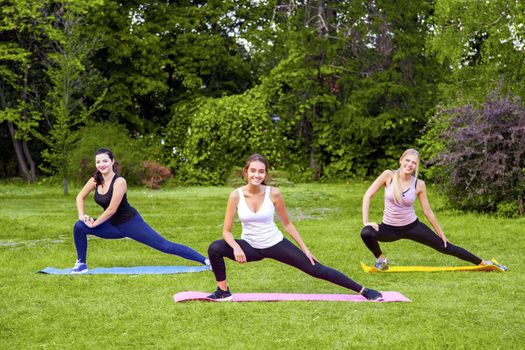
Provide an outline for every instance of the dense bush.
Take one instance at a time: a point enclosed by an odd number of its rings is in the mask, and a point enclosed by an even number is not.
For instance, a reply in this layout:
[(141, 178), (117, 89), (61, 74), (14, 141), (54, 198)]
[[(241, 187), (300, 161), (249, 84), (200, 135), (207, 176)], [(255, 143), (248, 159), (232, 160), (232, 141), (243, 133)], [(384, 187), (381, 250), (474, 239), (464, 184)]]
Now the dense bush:
[(443, 181), (445, 192), (453, 205), (463, 209), (496, 212), (500, 206), (500, 213), (509, 216), (514, 215), (508, 211), (518, 211), (520, 215), (524, 215), (525, 179), (525, 109), (518, 98), (513, 99), (502, 96), (497, 91), (488, 95), (485, 102), (479, 107), (467, 105), (442, 112), (442, 118), (450, 118), (442, 135), (445, 146), (436, 159), (436, 163), (443, 171)]
[(219, 99), (211, 98), (203, 99), (195, 103), (194, 107), (186, 107), (181, 110), (189, 113), (185, 117), (175, 116), (167, 129), (167, 144), (173, 151), (173, 157), (170, 165), (174, 171), (175, 178), (186, 184), (207, 184), (211, 185), (224, 184), (232, 169), (237, 166), (242, 166), (246, 157), (255, 152), (263, 154), (267, 157), (273, 166), (278, 166), (283, 143), (279, 138), (278, 133), (267, 106), (266, 97), (255, 88), (241, 95), (227, 96)]

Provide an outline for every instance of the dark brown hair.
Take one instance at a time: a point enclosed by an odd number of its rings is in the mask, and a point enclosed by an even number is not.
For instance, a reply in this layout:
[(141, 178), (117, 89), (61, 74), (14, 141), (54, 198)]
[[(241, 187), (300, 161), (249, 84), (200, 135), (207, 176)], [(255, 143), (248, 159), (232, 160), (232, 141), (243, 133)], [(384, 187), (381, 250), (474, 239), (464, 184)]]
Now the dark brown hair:
[[(96, 151), (95, 156), (101, 154), (107, 154), (110, 159), (114, 161), (114, 156), (111, 150), (107, 148), (101, 148)], [(102, 184), (104, 183), (104, 179), (100, 171), (96, 170), (93, 174), (93, 176), (95, 180), (97, 186)], [(113, 170), (118, 176), (118, 167), (116, 162), (114, 162), (113, 165)]]
[(258, 161), (264, 164), (266, 169), (266, 175), (265, 180), (261, 183), (266, 186), (266, 181), (270, 181), (269, 169), (270, 167), (268, 162), (266, 158), (260, 154), (256, 153), (255, 153), (251, 155), (250, 155), (246, 161), (242, 172), (245, 179), (247, 178), (247, 174), (250, 164), (255, 161)]

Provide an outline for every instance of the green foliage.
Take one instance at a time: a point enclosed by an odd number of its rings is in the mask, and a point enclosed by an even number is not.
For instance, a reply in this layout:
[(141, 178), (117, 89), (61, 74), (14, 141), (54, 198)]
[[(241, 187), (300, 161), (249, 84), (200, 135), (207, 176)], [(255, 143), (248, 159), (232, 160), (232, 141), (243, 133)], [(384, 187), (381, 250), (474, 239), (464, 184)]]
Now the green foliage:
[[(275, 127), (272, 123), (265, 95), (261, 94), (258, 89), (253, 89), (244, 94), (216, 99), (211, 98), (202, 100), (198, 103), (198, 107), (190, 117), (191, 122), (186, 129), (187, 133), (184, 137), (177, 129), (177, 120), (173, 120), (174, 132), (166, 134), (174, 137), (167, 140), (168, 145), (173, 147), (175, 153), (171, 166), (174, 170), (174, 175), (183, 182), (193, 184), (223, 184), (233, 167), (241, 165), (245, 158), (255, 152), (264, 154), (274, 166), (280, 165), (281, 149), (282, 145)], [(182, 140), (185, 144), (176, 144)]]
[(110, 148), (114, 154), (121, 175), (126, 178), (127, 183), (131, 185), (142, 185), (143, 161), (147, 159), (140, 144), (133, 140), (124, 126), (110, 123), (95, 123), (82, 128), (74, 135), (77, 140), (74, 149), (71, 150), (67, 165), (71, 172), (71, 178), (75, 184), (82, 184), (86, 182), (95, 170), (95, 166), (94, 162), (96, 150), (102, 147)]
[(423, 131), (423, 135), (417, 140), (417, 148), (423, 163), (429, 166), (424, 173), (424, 177), (430, 180), (440, 181), (445, 176), (442, 167), (437, 166), (433, 166), (439, 154), (445, 151), (446, 141), (442, 134), (449, 128), (451, 116), (444, 111), (447, 109), (441, 108), (440, 110), (430, 117)]
[[(79, 99), (75, 95), (82, 87), (86, 59), (91, 47), (89, 37), (81, 29), (83, 20), (89, 8), (96, 7), (101, 1), (70, 1), (60, 4), (46, 2), (37, 7), (30, 3), (24, 1), (6, 5), (3, 11), (11, 14), (11, 22), (4, 20), (1, 25), (7, 32), (9, 37), (16, 38), (16, 44), (10, 45), (13, 53), (0, 50), (3, 59), (10, 61), (9, 68), (1, 69), (9, 85), (6, 95), (2, 94), (2, 109), (12, 113), (5, 113), (3, 118), (16, 125), (16, 139), (29, 140), (30, 136), (37, 136), (48, 146), (41, 154), (46, 164), (41, 164), (40, 168), (50, 173), (58, 173), (64, 178), (64, 193), (68, 193), (68, 169), (64, 166), (75, 141), (72, 132), (83, 119), (98, 106), (97, 100), (89, 108), (82, 108)], [(31, 70), (32, 60), (41, 76), (44, 72), (47, 78), (41, 86), (29, 83), (29, 79), (33, 78)], [(48, 129), (43, 128), (35, 130), (43, 114), (46, 119)], [(30, 95), (45, 96), (42, 101)], [(41, 19), (32, 22), (31, 17)]]
[(150, 1), (146, 4), (114, 0), (109, 0), (97, 11), (93, 11), (89, 17), (91, 24), (90, 30), (101, 39), (101, 46), (94, 56), (93, 61), (98, 72), (96, 79), (97, 83), (108, 87), (108, 94), (98, 119), (103, 120), (110, 118), (128, 126), (131, 132), (148, 133), (160, 133), (173, 117), (172, 110), (180, 103), (184, 104), (201, 96), (219, 97), (224, 94), (241, 93), (252, 85), (252, 78), (250, 65), (242, 49), (233, 36), (238, 30), (246, 16), (256, 16), (249, 12), (250, 1), (221, 2), (163, 1)]
[(522, 71), (523, 57), (525, 50), (525, 6), (523, 1), (517, 0), (466, 1), (458, 0), (437, 0), (435, 4), (435, 11), (429, 22), (431, 31), (427, 37), (427, 46), (432, 54), (443, 63), (451, 67), (453, 73), (451, 79), (442, 85), (442, 94), (448, 99), (464, 101), (471, 99), (482, 102), (488, 91), (498, 86), (500, 82), (504, 82), (503, 90), (525, 98), (525, 89), (522, 83), (523, 75)]
[[(402, 149), (419, 145), (425, 158), (429, 158), (443, 147), (436, 135), (443, 126), (431, 119), (437, 109), (481, 100), (492, 87), (500, 83), (502, 91), (525, 97), (522, 69), (525, 32), (523, 1), (473, 1), (445, 0), (416, 2), (407, 0), (278, 2), (272, 1), (150, 1), (146, 3), (115, 0), (82, 2), (77, 0), (63, 2), (3, 1), (0, 10), (0, 122), (8, 123), (14, 141), (29, 147), (26, 154), (41, 154), (42, 142), (49, 146), (40, 165), (56, 175), (68, 169), (60, 169), (75, 141), (71, 133), (83, 125), (87, 116), (94, 122), (114, 122), (125, 126), (151, 160), (172, 166), (176, 182), (201, 183), (223, 183), (231, 167), (237, 166), (254, 147), (246, 146), (257, 140), (257, 151), (268, 152), (275, 165), (288, 171), (293, 181), (332, 180), (374, 175), (394, 163)], [(224, 125), (220, 115), (232, 125), (240, 125), (248, 131), (239, 133)], [(223, 151), (217, 145), (236, 145)], [(12, 154), (9, 161), (24, 164)], [(260, 119), (250, 128), (256, 114)], [(280, 121), (269, 126), (275, 116)]]

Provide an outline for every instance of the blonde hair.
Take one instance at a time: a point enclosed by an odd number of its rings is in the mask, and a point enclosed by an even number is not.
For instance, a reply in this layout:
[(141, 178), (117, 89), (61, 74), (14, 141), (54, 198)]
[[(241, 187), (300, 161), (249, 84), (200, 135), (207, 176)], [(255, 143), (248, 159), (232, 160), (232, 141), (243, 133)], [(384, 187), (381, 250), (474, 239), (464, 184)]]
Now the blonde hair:
[[(392, 180), (394, 201), (398, 204), (402, 204), (402, 193), (403, 191), (400, 179), (399, 178), (399, 172), (400, 168), (395, 171)], [(415, 172), (411, 175), (414, 175), (417, 180), (420, 158), (418, 150), (412, 149), (406, 149), (403, 153), (399, 159), (400, 163), (407, 155), (413, 155), (417, 156), (418, 161), (417, 162)]]

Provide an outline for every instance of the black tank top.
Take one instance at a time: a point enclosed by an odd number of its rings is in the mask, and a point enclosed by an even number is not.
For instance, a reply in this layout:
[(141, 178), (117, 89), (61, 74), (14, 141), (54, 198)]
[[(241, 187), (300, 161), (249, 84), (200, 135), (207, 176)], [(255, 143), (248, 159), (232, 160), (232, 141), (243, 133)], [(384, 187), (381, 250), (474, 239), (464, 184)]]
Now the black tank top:
[[(127, 200), (127, 194), (124, 195), (114, 215), (111, 216), (108, 220), (111, 224), (116, 225), (124, 223), (128, 221), (136, 215), (137, 213), (136, 209), (129, 204)], [(108, 190), (105, 194), (99, 194), (97, 185), (95, 192), (94, 197), (95, 202), (103, 208), (104, 210), (108, 208), (112, 198), (114, 182), (120, 176), (114, 175)]]

